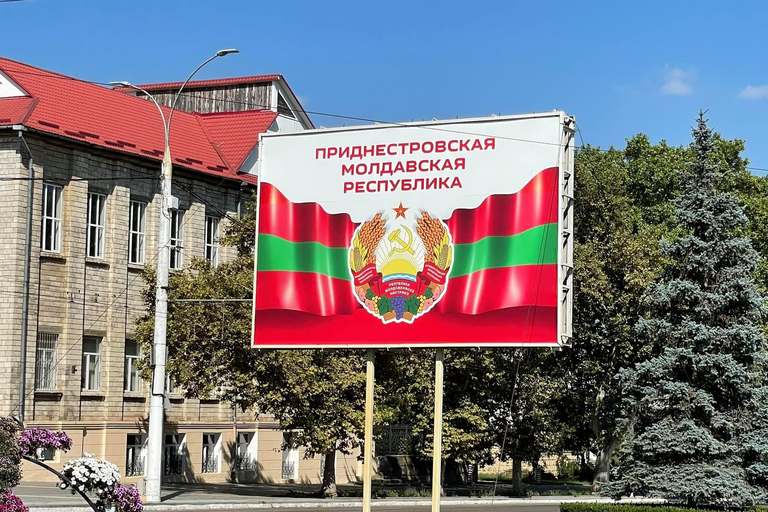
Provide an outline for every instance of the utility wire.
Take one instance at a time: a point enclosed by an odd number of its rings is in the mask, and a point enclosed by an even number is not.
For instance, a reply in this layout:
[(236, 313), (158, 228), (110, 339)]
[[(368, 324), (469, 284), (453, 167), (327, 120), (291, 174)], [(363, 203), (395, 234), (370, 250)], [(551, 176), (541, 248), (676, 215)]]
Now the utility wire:
[[(308, 110), (297, 107), (296, 111), (308, 114), (326, 117), (385, 125), (411, 127), (481, 137), (493, 137), (503, 140), (564, 147), (562, 143), (501, 136), (441, 128), (435, 126), (410, 124), (363, 117)], [(13, 73), (30, 75), (58, 79), (76, 81), (112, 89), (112, 84), (102, 82), (85, 80), (58, 74), (54, 72), (42, 73), (37, 73), (29, 71), (13, 71)], [(215, 102), (248, 107), (252, 109), (258, 107), (265, 109), (272, 109), (271, 105), (264, 105), (229, 99), (216, 99)], [(576, 150), (594, 149), (603, 152), (610, 152), (613, 148), (606, 149), (595, 146), (589, 146), (585, 144), (583, 136), (577, 125), (577, 129), (581, 142), (581, 146), (575, 146)], [(745, 168), (749, 170), (768, 173), (768, 168), (749, 166)], [(197, 99), (210, 99), (187, 92), (186, 97)], [(24, 0), (0, 0), (1, 1), (26, 1)], [(144, 95), (136, 95), (140, 98)]]
[[(52, 367), (57, 368), (71, 351), (76, 348), (85, 336), (85, 332), (89, 330), (96, 325), (113, 306), (127, 291), (134, 282), (141, 277), (142, 273), (138, 273), (114, 298), (101, 313), (87, 328), (83, 329), (83, 333), (61, 357), (60, 356)], [(151, 264), (160, 254), (163, 249), (159, 249), (150, 259), (145, 261), (145, 265)], [(32, 389), (24, 395), (24, 401), (36, 391), (33, 385)], [(190, 216), (185, 215), (180, 226), (181, 229), (187, 222)], [(18, 403), (13, 410), (8, 415), (14, 414), (18, 409)]]

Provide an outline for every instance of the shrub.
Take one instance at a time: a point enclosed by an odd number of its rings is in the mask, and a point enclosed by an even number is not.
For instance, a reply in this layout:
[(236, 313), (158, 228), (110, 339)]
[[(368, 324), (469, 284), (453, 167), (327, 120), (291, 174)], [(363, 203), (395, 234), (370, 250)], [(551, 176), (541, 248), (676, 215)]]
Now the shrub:
[(558, 476), (558, 479), (565, 479), (570, 480), (574, 479), (577, 474), (579, 470), (579, 466), (577, 462), (563, 454), (558, 457), (556, 464)]
[(5, 489), (16, 486), (21, 479), (21, 450), (19, 445), (18, 436), (19, 426), (17, 422), (10, 418), (0, 418), (0, 489)]
[(608, 503), (564, 503), (560, 505), (560, 512), (711, 512), (711, 510), (705, 510), (664, 506), (646, 505), (620, 505)]

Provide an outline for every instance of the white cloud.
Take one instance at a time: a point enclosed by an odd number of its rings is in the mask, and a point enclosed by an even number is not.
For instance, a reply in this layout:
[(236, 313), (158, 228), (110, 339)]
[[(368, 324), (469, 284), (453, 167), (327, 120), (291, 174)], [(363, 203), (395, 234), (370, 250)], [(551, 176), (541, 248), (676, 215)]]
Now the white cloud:
[(665, 70), (665, 81), (661, 88), (661, 93), (665, 95), (686, 96), (693, 94), (693, 88), (692, 83), (695, 77), (695, 73), (693, 71), (676, 68), (667, 67)]
[(743, 99), (753, 100), (757, 100), (765, 98), (768, 98), (768, 85), (755, 86), (749, 85), (740, 91), (738, 96)]

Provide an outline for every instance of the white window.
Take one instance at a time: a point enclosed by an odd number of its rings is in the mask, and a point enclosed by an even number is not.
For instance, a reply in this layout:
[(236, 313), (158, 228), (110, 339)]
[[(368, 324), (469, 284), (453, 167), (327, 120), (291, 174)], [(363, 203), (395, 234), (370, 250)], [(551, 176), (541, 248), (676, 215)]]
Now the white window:
[(180, 389), (178, 386), (170, 376), (171, 375), (166, 375), (166, 394), (173, 395), (180, 395)]
[(219, 227), (220, 219), (216, 217), (206, 216), (205, 223), (205, 259), (214, 267), (218, 266), (219, 242)]
[(145, 260), (146, 222), (146, 203), (134, 201), (131, 201), (130, 206), (129, 244), (129, 262), (135, 264), (144, 264)]
[(220, 449), (221, 435), (217, 433), (203, 433), (202, 460), (202, 473), (218, 473), (220, 466)]
[(43, 251), (54, 252), (61, 252), (61, 222), (62, 200), (62, 187), (50, 184), (43, 184), (43, 218), (41, 243)]
[(182, 474), (184, 470), (184, 461), (186, 446), (186, 436), (183, 434), (166, 434), (164, 442), (164, 474), (169, 475)]
[(139, 434), (127, 434), (126, 457), (126, 465), (125, 476), (140, 476), (144, 474), (146, 447), (146, 436)]
[(131, 392), (136, 393), (141, 392), (141, 378), (137, 367), (137, 363), (141, 355), (139, 346), (137, 342), (130, 340), (126, 340), (125, 347), (124, 390), (127, 392)]
[(293, 434), (290, 432), (283, 432), (282, 469), (281, 473), (282, 479), (296, 479), (298, 476), (299, 453), (297, 448), (293, 446)]
[(83, 337), (83, 344), (82, 369), (82, 390), (100, 390), (100, 358), (101, 338), (93, 337)]
[(105, 234), (105, 216), (106, 196), (101, 194), (93, 193), (88, 193), (88, 200), (87, 247), (87, 257), (104, 258)]
[(56, 358), (58, 334), (48, 333), (38, 333), (36, 347), (36, 360), (35, 389), (40, 390), (51, 390), (56, 389)]
[(180, 210), (171, 210), (170, 248), (170, 257), (169, 268), (172, 270), (181, 269), (183, 262), (183, 222), (184, 212)]
[(238, 432), (237, 437), (235, 464), (235, 471), (255, 471), (257, 468), (257, 444), (255, 432)]

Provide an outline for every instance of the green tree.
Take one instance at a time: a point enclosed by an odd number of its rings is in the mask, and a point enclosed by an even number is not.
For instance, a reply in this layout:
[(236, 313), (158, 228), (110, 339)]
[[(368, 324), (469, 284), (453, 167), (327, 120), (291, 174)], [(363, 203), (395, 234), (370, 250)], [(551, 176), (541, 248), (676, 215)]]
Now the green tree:
[(550, 362), (568, 383), (560, 408), (560, 423), (565, 426), (565, 447), (578, 452), (591, 451), (597, 454), (593, 486), (597, 489), (607, 479), (613, 453), (622, 442), (623, 432), (619, 420), (622, 415), (621, 394), (612, 377), (620, 370), (650, 355), (650, 347), (639, 343), (632, 327), (640, 312), (640, 296), (647, 285), (661, 272), (664, 262), (657, 248), (657, 240), (669, 230), (667, 204), (676, 190), (675, 179), (670, 170), (683, 161), (682, 149), (660, 144), (653, 147), (643, 135), (628, 140), (626, 151), (588, 147), (577, 154), (575, 173), (577, 180), (574, 229), (574, 337), (571, 345), (553, 356)]
[[(238, 257), (214, 268), (198, 258), (182, 270), (172, 274), (169, 281), (168, 338), (168, 374), (189, 398), (217, 398), (245, 411), (261, 412), (273, 415), (283, 430), (293, 432), (289, 442), (293, 447), (304, 446), (306, 458), (321, 454), (326, 459), (321, 494), (327, 497), (336, 497), (334, 452), (350, 453), (362, 437), (365, 371), (364, 358), (359, 351), (258, 351), (251, 348), (251, 302), (179, 302), (174, 299), (252, 299), (255, 214), (255, 199), (243, 219), (229, 222), (221, 241), (223, 245), (237, 248)], [(144, 298), (149, 312), (138, 321), (136, 339), (142, 343), (144, 354), (150, 354), (154, 325), (154, 272), (149, 268), (145, 273), (146, 283)], [(143, 365), (145, 379), (150, 377), (149, 359), (145, 358)]]
[(768, 419), (763, 361), (766, 345), (760, 326), (764, 312), (764, 301), (752, 277), (759, 257), (745, 233), (750, 222), (735, 194), (719, 190), (734, 180), (730, 166), (718, 164), (716, 138), (701, 114), (693, 131), (693, 163), (683, 175), (684, 191), (676, 201), (675, 221), (680, 235), (673, 240), (661, 242), (661, 253), (670, 261), (662, 278), (650, 285), (644, 299), (649, 313), (637, 322), (637, 334), (654, 350), (651, 358), (619, 372), (631, 429), (614, 482), (607, 485), (605, 491), (616, 497), (629, 492), (684, 501), (691, 506), (742, 507), (752, 505), (766, 496), (768, 449)]

